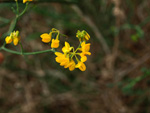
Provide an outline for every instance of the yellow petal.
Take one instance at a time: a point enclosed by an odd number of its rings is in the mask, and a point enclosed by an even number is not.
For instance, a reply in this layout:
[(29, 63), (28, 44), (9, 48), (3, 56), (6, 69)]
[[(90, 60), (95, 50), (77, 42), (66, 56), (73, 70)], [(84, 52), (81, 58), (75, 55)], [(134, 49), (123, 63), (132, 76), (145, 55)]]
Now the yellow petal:
[(65, 42), (65, 47), (69, 49), (70, 48), (70, 44), (67, 42)]
[(69, 66), (69, 70), (72, 71), (75, 69), (75, 62), (73, 60), (71, 61), (72, 65)]
[(47, 43), (49, 43), (51, 40), (51, 35), (47, 34), (49, 33), (45, 33), (40, 36), (42, 38), (42, 42)]
[(7, 45), (8, 44), (12, 42), (12, 38), (9, 36), (8, 35), (5, 39)]
[(65, 66), (66, 65), (69, 63), (69, 59), (63, 59), (63, 60), (60, 64), (61, 66)]
[(71, 46), (70, 48), (70, 44), (67, 42), (65, 42), (65, 45), (62, 49), (63, 52), (66, 53), (70, 52), (72, 48)]
[(63, 67), (66, 68), (73, 66), (71, 65), (75, 65), (74, 61), (72, 59), (68, 64)]
[(86, 32), (85, 39), (88, 40), (90, 39), (90, 35), (87, 33)]
[(58, 56), (62, 56), (65, 55), (59, 52), (55, 52), (55, 55)]
[(86, 55), (91, 55), (91, 52), (85, 52)]
[(82, 56), (84, 57), (81, 57), (81, 62), (83, 62), (87, 61), (87, 57), (86, 56)]
[(57, 39), (52, 39), (51, 48), (58, 48), (59, 46), (59, 42), (61, 42)]
[(15, 46), (18, 44), (19, 40), (19, 38), (15, 38), (14, 37), (13, 42)]
[(81, 71), (85, 71), (86, 69), (86, 67), (84, 63), (83, 62), (79, 62), (75, 67), (80, 69)]
[(81, 45), (82, 47), (85, 46), (85, 42), (82, 42)]
[(90, 49), (90, 43), (86, 44), (84, 43), (86, 42), (82, 42), (81, 47), (81, 48), (83, 52), (88, 52)]
[(60, 57), (57, 57), (55, 58), (56, 62), (60, 63), (64, 62), (64, 58)]
[(84, 51), (89, 51), (90, 49), (90, 43), (86, 44), (84, 49), (86, 50)]
[(75, 65), (73, 65), (69, 67), (69, 70), (72, 71), (75, 69)]

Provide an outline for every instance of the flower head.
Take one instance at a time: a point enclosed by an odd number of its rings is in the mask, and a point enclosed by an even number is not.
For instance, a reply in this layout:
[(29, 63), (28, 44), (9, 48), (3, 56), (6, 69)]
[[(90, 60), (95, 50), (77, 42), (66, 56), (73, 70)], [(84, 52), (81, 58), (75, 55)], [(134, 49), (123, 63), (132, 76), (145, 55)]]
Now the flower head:
[(12, 41), (15, 46), (16, 46), (20, 40), (19, 31), (15, 31), (11, 33), (9, 37), (8, 35), (5, 39), (6, 44), (10, 44)]

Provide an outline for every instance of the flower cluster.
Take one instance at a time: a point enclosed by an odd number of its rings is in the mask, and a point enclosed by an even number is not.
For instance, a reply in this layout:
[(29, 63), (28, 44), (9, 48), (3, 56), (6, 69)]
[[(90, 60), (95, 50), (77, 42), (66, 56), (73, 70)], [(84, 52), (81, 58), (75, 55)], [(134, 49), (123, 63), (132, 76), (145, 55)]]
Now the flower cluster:
[[(66, 36), (64, 34), (60, 34), (59, 30), (52, 28), (49, 33), (44, 33), (41, 35), (40, 36), (42, 40), (42, 42), (50, 44), (51, 48), (49, 51), (55, 52), (56, 57), (55, 60), (61, 65), (59, 66), (64, 66), (64, 68), (69, 68), (70, 71), (72, 71), (76, 68), (78, 68), (82, 71), (85, 71), (86, 69), (86, 65), (84, 64), (87, 60), (87, 55), (91, 55), (91, 53), (89, 52), (91, 44), (86, 42), (90, 39), (90, 35), (87, 32), (83, 30), (84, 31), (78, 31), (76, 34), (76, 36), (79, 40), (79, 45), (76, 49), (67, 42), (65, 40), (65, 43), (63, 47), (62, 48), (62, 52), (59, 52), (54, 49), (59, 47), (60, 40), (60, 35)], [(20, 45), (23, 53), (23, 50), (22, 45), (20, 39), (19, 31), (13, 31), (10, 35), (5, 38), (5, 40), (6, 44), (10, 44), (12, 41), (15, 46), (19, 43), (20, 40)], [(40, 52), (35, 52), (38, 53), (42, 53), (47, 51), (42, 51)]]
[(59, 52), (55, 52), (55, 54), (57, 57), (55, 58), (56, 62), (60, 63), (61, 66), (64, 66), (64, 68), (69, 68), (70, 71), (72, 71), (76, 68), (78, 68), (82, 71), (85, 71), (86, 70), (86, 66), (85, 66), (84, 62), (87, 61), (87, 56), (85, 55), (91, 55), (90, 51), (89, 53), (90, 47), (90, 43), (86, 43), (86, 41), (88, 41), (90, 37), (88, 33), (85, 31), (81, 31), (83, 32), (78, 31), (76, 35), (76, 36), (80, 41), (80, 43), (77, 49), (75, 51), (74, 47), (70, 46), (71, 45), (67, 42), (65, 42), (65, 46), (62, 48), (62, 52), (64, 53)]
[[(60, 43), (59, 38), (59, 31), (57, 29), (53, 28), (52, 29), (49, 34), (47, 33), (42, 34), (40, 37), (42, 38), (42, 42), (47, 43), (49, 43), (51, 42), (51, 49), (52, 48), (58, 48), (59, 46), (59, 41)], [(53, 35), (57, 38), (53, 38), (53, 40), (52, 38), (53, 36)], [(51, 40), (52, 39), (52, 41), (52, 43)]]
[(12, 41), (15, 46), (16, 46), (20, 40), (19, 31), (15, 31), (13, 32), (8, 36), (5, 38), (6, 44), (10, 44)]

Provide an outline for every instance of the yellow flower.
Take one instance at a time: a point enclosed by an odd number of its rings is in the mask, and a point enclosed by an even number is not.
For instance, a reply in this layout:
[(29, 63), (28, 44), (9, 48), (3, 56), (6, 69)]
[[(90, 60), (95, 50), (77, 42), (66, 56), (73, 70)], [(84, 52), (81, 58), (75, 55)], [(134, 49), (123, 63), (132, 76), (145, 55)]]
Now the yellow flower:
[(78, 49), (82, 51), (80, 54), (81, 60), (81, 62), (83, 62), (87, 61), (87, 59), (86, 55), (91, 55), (90, 51), (89, 53), (90, 47), (90, 43), (87, 44), (84, 42), (81, 43), (81, 48)]
[(76, 65), (74, 61), (72, 60), (70, 61), (69, 57), (66, 55), (59, 52), (55, 52), (55, 55), (58, 57), (55, 58), (56, 62), (60, 63), (61, 66), (64, 66), (64, 68), (69, 68), (70, 71), (73, 71), (75, 69), (75, 65)]
[(60, 63), (60, 65), (66, 67), (67, 64), (68, 66), (69, 62), (69, 57), (68, 57), (65, 55), (59, 52), (55, 52), (55, 55), (58, 57), (55, 58), (56, 62)]
[(83, 62), (87, 61), (87, 57), (83, 55), (79, 55), (81, 56), (81, 62)]
[(84, 52), (88, 52), (90, 49), (90, 43), (86, 44), (87, 43), (83, 42), (81, 44), (81, 50)]
[(59, 52), (55, 52), (55, 55), (58, 57), (55, 58), (56, 62), (61, 63), (65, 57), (65, 55)]
[(34, 1), (32, 0), (23, 0), (23, 3), (25, 3), (29, 1)]
[(68, 64), (63, 67), (65, 68), (69, 68), (70, 71), (73, 71), (75, 69), (75, 65), (76, 65), (74, 61), (72, 59)]
[(86, 69), (86, 67), (84, 63), (82, 62), (78, 62), (78, 63), (75, 67), (80, 69), (81, 71), (85, 71)]
[(18, 43), (20, 39), (19, 32), (20, 31), (15, 31), (11, 33), (10, 36), (8, 36), (5, 38), (6, 44), (10, 44), (12, 41), (15, 46), (18, 44)]
[(60, 63), (61, 66), (64, 66), (68, 64), (69, 63), (69, 59), (70, 58), (66, 57), (67, 56), (59, 52), (55, 52), (55, 55), (58, 57), (55, 58), (56, 62)]
[(57, 39), (52, 39), (51, 48), (58, 48), (59, 46), (59, 42), (61, 42)]
[(46, 33), (42, 34), (40, 37), (42, 38), (42, 42), (47, 43), (49, 43), (51, 40), (51, 32), (50, 34)]
[(12, 42), (12, 40), (11, 36), (7, 36), (5, 39), (7, 45), (8, 44)]
[(89, 53), (90, 47), (90, 43), (87, 44), (84, 42), (81, 43), (81, 48), (79, 49), (83, 52), (81, 53), (80, 54), (81, 58), (82, 57), (86, 55), (91, 55), (90, 51)]
[(70, 48), (70, 44), (67, 42), (65, 42), (65, 45), (62, 49), (63, 52), (66, 53), (70, 52), (72, 48), (71, 46)]
[(20, 39), (21, 38), (15, 37), (13, 40), (13, 44), (16, 46), (18, 43)]

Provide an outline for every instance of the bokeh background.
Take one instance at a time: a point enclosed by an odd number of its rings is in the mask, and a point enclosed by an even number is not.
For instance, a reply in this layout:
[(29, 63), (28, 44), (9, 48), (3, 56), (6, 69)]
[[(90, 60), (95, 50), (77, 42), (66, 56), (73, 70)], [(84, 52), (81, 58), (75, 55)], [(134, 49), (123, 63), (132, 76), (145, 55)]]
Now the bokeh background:
[[(91, 50), (92, 55), (88, 57), (86, 64), (87, 68), (84, 73), (77, 69), (72, 72), (60, 66), (55, 60), (55, 56), (52, 52), (35, 55), (24, 56), (12, 54), (4, 51), (0, 51), (0, 113), (150, 113), (150, 76), (150, 22), (150, 0), (41, 0), (39, 1), (30, 3), (27, 13), (21, 17), (16, 26), (15, 29), (20, 31), (21, 38), (23, 45), (24, 51), (36, 51), (48, 49), (51, 47), (50, 46), (41, 42), (40, 36), (42, 33), (49, 32), (51, 28), (58, 28), (62, 34), (66, 34), (68, 38), (65, 37), (61, 38), (61, 48), (64, 44), (64, 40), (68, 41), (72, 45), (76, 47), (79, 43), (76, 34), (77, 30), (86, 30), (91, 36), (89, 43), (91, 43)], [(0, 0), (0, 45), (4, 44), (4, 39), (3, 34), (7, 32), (11, 22), (15, 15), (11, 8), (16, 7), (14, 1)], [(15, 47), (12, 45), (6, 45), (7, 48), (15, 50), (19, 50), (19, 46)], [(19, 5), (21, 10), (26, 6), (20, 1)]]

